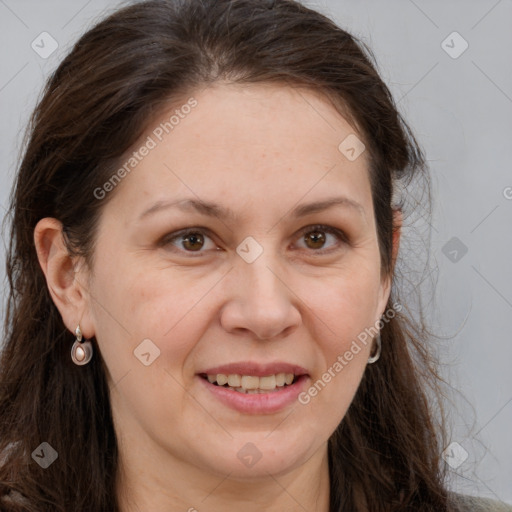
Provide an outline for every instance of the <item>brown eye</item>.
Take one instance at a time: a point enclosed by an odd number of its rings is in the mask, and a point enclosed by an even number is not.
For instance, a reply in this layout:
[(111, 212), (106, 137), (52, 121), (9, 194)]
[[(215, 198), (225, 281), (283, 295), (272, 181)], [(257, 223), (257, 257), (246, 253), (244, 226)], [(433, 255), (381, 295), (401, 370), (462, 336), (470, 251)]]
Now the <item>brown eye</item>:
[(305, 235), (305, 241), (309, 248), (316, 249), (321, 249), (325, 243), (326, 239), (325, 234), (320, 231), (316, 230), (312, 231)]
[[(344, 232), (336, 228), (322, 225), (317, 225), (315, 226), (310, 226), (305, 228), (301, 231), (301, 235), (307, 249), (311, 250), (310, 252), (316, 253), (320, 255), (324, 253), (331, 252), (341, 248), (340, 246), (348, 244), (348, 239)], [(331, 244), (325, 250), (324, 247), (329, 240), (328, 236), (337, 239), (337, 243)]]
[(193, 251), (199, 250), (203, 247), (204, 243), (204, 238), (202, 234), (198, 232), (193, 232), (182, 237), (182, 243), (184, 248), (188, 250), (189, 249)]
[[(214, 249), (218, 246), (212, 241), (211, 237), (205, 234), (207, 232), (206, 228), (192, 228), (173, 233), (167, 236), (163, 237), (159, 243), (160, 247), (168, 248), (174, 252), (189, 253), (196, 253), (199, 257), (209, 249)], [(207, 247), (209, 243), (211, 247)]]

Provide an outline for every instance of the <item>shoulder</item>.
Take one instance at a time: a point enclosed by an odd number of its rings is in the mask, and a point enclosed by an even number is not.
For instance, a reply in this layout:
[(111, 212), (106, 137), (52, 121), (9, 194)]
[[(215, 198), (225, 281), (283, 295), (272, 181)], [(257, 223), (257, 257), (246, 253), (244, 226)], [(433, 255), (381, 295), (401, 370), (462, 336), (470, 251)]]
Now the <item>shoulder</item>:
[(449, 500), (455, 512), (512, 512), (512, 505), (490, 499), (470, 496), (453, 493), (450, 493)]

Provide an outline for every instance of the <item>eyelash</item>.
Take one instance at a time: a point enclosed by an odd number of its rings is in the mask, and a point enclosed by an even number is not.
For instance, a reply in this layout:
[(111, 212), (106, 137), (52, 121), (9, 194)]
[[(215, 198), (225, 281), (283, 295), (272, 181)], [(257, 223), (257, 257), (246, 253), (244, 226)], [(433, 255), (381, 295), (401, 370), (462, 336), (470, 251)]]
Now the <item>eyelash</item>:
[[(200, 234), (208, 236), (211, 240), (210, 229), (198, 227), (199, 228), (189, 228), (164, 236), (157, 245), (164, 247), (171, 245), (177, 239), (193, 234)], [(303, 228), (299, 233), (299, 238), (308, 233), (311, 233), (317, 231), (325, 232), (335, 236), (344, 244), (348, 244), (349, 242), (348, 238), (344, 232), (336, 228), (329, 226), (318, 224)], [(334, 252), (340, 248), (331, 249), (305, 249), (309, 252), (312, 252), (318, 255), (321, 255)], [(189, 254), (193, 257), (199, 257), (206, 251), (189, 251), (176, 248), (177, 252), (183, 252)]]

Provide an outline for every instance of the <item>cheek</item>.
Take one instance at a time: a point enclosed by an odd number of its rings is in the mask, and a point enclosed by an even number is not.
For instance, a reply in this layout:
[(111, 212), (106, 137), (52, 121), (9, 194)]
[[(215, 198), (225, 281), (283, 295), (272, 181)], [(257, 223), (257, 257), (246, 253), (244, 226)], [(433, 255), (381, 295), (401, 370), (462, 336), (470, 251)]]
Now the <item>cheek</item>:
[[(92, 292), (97, 338), (107, 363), (126, 370), (133, 366), (138, 367), (140, 363), (135, 356), (143, 342), (157, 355), (154, 366), (168, 369), (179, 368), (202, 335), (208, 318), (204, 313), (202, 301), (220, 277), (212, 271), (207, 275), (170, 268), (154, 268), (139, 261), (131, 260), (122, 261), (118, 259), (113, 266), (109, 263), (98, 267), (95, 273), (95, 282)], [(177, 371), (173, 371), (176, 377), (182, 379)]]
[(182, 393), (187, 380), (183, 374), (185, 361), (202, 335), (206, 319), (200, 303), (201, 299), (212, 285), (209, 281), (198, 281), (191, 276), (185, 279), (179, 279), (176, 272), (166, 269), (150, 269), (141, 264), (131, 266), (118, 260), (115, 265), (106, 265), (96, 274), (93, 292), (96, 298), (94, 311), (97, 324), (97, 340), (110, 375), (114, 391), (112, 398), (114, 406), (124, 421), (132, 417), (143, 423), (149, 432), (155, 425), (166, 425), (171, 429), (178, 429), (183, 411), (195, 404)]
[(379, 286), (378, 274), (373, 270), (362, 266), (359, 271), (340, 271), (337, 277), (315, 285), (309, 292), (306, 302), (311, 313), (311, 323), (314, 327), (314, 338), (317, 342), (321, 356), (318, 373), (313, 376), (311, 386), (306, 392), (301, 403), (309, 406), (314, 414), (322, 415), (327, 410), (332, 411), (333, 416), (330, 420), (332, 429), (341, 421), (352, 400), (361, 380), (371, 350), (373, 330), (376, 321)]
[(378, 319), (378, 309), (380, 289), (380, 283), (378, 274), (374, 269), (362, 266), (358, 271), (345, 269), (338, 274), (315, 283), (315, 287), (310, 287), (308, 292), (304, 291), (308, 308), (313, 314), (316, 325), (328, 335), (316, 339), (328, 339), (329, 352), (343, 353), (357, 336), (375, 324)]

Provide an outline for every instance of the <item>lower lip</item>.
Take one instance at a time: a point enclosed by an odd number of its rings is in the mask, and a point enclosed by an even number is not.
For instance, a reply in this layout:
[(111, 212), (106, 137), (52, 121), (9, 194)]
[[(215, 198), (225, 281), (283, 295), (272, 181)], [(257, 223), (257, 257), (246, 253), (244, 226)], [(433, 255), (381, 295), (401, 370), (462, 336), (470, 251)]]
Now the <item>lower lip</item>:
[(208, 391), (212, 393), (219, 401), (231, 408), (243, 413), (250, 414), (271, 414), (282, 410), (297, 400), (298, 396), (305, 387), (308, 375), (301, 375), (294, 384), (283, 387), (280, 391), (272, 391), (265, 393), (251, 394), (243, 393), (212, 384), (207, 380), (199, 376), (196, 377), (201, 381)]

